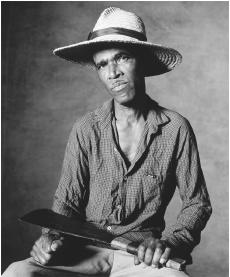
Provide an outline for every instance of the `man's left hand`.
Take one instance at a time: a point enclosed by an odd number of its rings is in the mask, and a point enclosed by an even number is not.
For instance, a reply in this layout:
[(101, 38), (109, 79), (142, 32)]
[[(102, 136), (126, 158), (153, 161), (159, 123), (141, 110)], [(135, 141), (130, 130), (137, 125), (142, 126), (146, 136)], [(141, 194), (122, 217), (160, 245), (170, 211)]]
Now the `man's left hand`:
[(142, 262), (149, 266), (152, 265), (156, 267), (158, 267), (161, 265), (166, 263), (169, 258), (171, 252), (171, 248), (167, 246), (165, 242), (161, 240), (152, 237), (145, 240), (140, 244), (138, 248), (138, 252), (137, 256), (134, 257), (134, 262), (136, 266)]

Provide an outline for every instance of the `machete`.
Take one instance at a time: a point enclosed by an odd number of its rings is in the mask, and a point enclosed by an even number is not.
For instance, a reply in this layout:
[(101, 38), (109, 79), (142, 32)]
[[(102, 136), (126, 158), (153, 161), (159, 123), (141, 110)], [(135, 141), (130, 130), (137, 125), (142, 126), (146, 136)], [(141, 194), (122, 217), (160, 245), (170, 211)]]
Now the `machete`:
[[(95, 245), (116, 250), (122, 250), (134, 255), (137, 255), (137, 250), (138, 244), (120, 236), (121, 237), (116, 237), (110, 233), (104, 230), (99, 228), (93, 224), (82, 220), (70, 218), (66, 216), (56, 213), (54, 211), (47, 209), (40, 209), (29, 212), (18, 220), (35, 225), (50, 229), (66, 234), (80, 238), (85, 239)], [(177, 258), (173, 258), (168, 260), (165, 266), (178, 270), (184, 270), (186, 265), (186, 261), (182, 259)]]

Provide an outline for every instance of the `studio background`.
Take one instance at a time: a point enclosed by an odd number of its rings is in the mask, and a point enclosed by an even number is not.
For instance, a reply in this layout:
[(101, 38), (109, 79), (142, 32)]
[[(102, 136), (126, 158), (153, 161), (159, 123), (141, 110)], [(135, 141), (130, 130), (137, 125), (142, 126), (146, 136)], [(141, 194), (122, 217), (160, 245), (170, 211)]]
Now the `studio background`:
[[(142, 17), (145, 23), (149, 41), (176, 48), (183, 56), (183, 63), (173, 71), (164, 75), (146, 79), (148, 94), (163, 106), (177, 111), (189, 119), (197, 138), (201, 161), (213, 207), (213, 214), (202, 236), (202, 241), (193, 253), (194, 264), (188, 267), (188, 272), (193, 276), (211, 277), (228, 276), (228, 102), (228, 2), (2, 2), (2, 211), (2, 271), (12, 262), (26, 258), (34, 241), (40, 234), (39, 228), (21, 223), (16, 219), (32, 209), (51, 207), (53, 195), (59, 179), (65, 147), (70, 131), (75, 120), (87, 112), (94, 109), (108, 98), (95, 73), (84, 68), (55, 57), (51, 52), (54, 48), (85, 40), (103, 9), (110, 6), (115, 6), (135, 12)], [(181, 204), (177, 193), (167, 212), (166, 223), (172, 223), (175, 219)]]

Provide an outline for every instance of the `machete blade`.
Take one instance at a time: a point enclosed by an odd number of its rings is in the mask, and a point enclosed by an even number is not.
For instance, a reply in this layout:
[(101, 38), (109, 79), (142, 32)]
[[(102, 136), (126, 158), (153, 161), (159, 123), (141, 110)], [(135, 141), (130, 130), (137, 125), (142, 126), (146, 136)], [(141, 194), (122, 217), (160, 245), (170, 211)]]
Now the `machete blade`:
[[(81, 220), (70, 218), (66, 216), (56, 213), (51, 210), (47, 209), (39, 209), (31, 212), (18, 219), (24, 222), (31, 223), (31, 224), (55, 230), (65, 234), (88, 240), (93, 244), (98, 246), (120, 250), (126, 251), (132, 254), (137, 254), (137, 250), (136, 246), (132, 246), (133, 243), (130, 241), (121, 237), (116, 237), (104, 230), (99, 228), (91, 223), (86, 222)], [(184, 270), (186, 265), (186, 261), (181, 259), (177, 259), (169, 259), (165, 266), (168, 267), (179, 270)]]
[(70, 235), (96, 242), (109, 245), (112, 240), (113, 240), (114, 236), (102, 229), (100, 229), (91, 223), (86, 222), (76, 219), (70, 218), (66, 216), (56, 213), (54, 211), (47, 209), (40, 209), (29, 212), (18, 220), (42, 227), (51, 229)]

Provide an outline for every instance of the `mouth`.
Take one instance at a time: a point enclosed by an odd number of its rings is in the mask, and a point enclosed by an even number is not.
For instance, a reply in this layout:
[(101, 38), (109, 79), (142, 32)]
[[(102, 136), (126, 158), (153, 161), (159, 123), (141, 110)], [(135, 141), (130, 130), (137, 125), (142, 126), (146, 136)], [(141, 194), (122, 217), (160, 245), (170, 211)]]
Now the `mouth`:
[(119, 81), (113, 84), (111, 89), (112, 91), (116, 91), (116, 92), (120, 91), (126, 87), (127, 86), (127, 82), (121, 81), (120, 83)]

